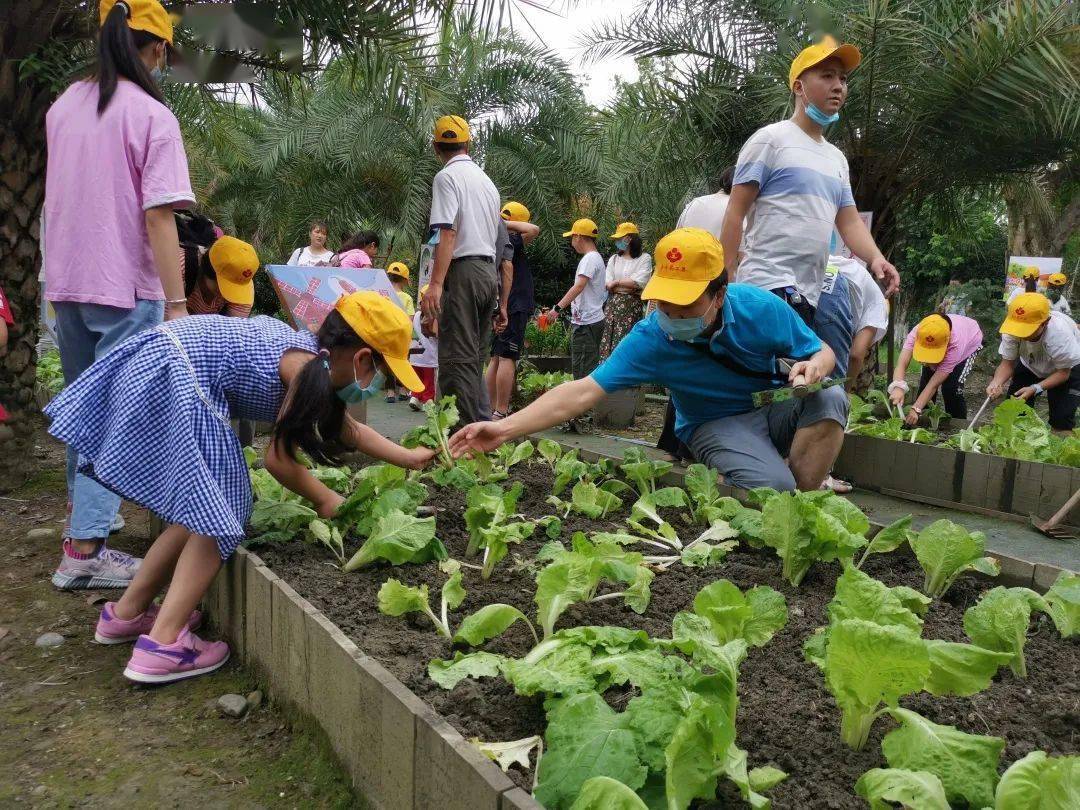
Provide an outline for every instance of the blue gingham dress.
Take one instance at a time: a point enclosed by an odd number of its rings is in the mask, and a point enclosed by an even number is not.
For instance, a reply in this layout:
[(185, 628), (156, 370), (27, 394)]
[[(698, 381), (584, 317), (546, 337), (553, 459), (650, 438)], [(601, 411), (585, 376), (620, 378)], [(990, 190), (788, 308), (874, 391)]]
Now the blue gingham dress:
[(80, 452), (80, 470), (125, 499), (153, 510), (167, 522), (180, 524), (194, 532), (215, 538), (222, 558), (227, 559), (243, 539), (252, 507), (251, 485), (239, 440), (230, 428), (229, 418), (274, 422), (286, 393), (278, 372), (280, 358), (289, 348), (318, 353), (316, 337), (267, 316), (244, 319), (214, 315), (184, 317), (132, 336), (91, 366), (44, 409), (51, 420), (50, 433)]

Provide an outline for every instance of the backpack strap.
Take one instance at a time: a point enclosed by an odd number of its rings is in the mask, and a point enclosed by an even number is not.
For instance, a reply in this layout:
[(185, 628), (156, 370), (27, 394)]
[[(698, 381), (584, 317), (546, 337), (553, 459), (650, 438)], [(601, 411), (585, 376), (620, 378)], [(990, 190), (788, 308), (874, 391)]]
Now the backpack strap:
[(772, 382), (788, 382), (788, 375), (777, 372), (758, 371), (747, 368), (729, 356), (713, 352), (709, 344), (703, 344), (691, 342), (687, 344), (700, 354), (713, 360), (732, 372), (741, 376), (765, 380)]

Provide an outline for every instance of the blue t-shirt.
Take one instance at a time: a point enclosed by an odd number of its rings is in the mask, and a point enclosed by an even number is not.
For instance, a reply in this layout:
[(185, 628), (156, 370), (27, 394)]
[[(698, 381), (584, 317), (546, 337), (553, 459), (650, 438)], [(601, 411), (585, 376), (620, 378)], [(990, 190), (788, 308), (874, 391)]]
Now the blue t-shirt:
[[(668, 388), (676, 411), (676, 434), (687, 443), (697, 426), (716, 419), (744, 413), (754, 409), (750, 394), (783, 384), (738, 374), (683, 341), (673, 341), (660, 329), (655, 312), (635, 326), (617, 346), (607, 360), (592, 373), (592, 378), (607, 393), (644, 384), (658, 384)], [(711, 348), (714, 353), (726, 355), (751, 371), (777, 372), (776, 357), (806, 359), (821, 349), (821, 342), (785, 301), (770, 292), (737, 282), (728, 286), (723, 306), (723, 325), (712, 337)]]

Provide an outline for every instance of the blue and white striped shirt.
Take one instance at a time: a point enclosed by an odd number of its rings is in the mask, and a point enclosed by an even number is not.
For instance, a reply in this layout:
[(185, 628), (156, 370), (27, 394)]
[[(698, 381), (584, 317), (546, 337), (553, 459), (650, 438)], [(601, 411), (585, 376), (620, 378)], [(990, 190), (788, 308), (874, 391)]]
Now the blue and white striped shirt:
[(744, 144), (738, 159), (733, 184), (757, 183), (759, 194), (748, 216), (749, 227), (742, 246), (747, 256), (739, 266), (737, 281), (766, 289), (794, 286), (813, 306), (817, 304), (824, 275), (834, 223), (840, 208), (854, 205), (847, 160), (839, 149), (827, 141), (817, 142), (789, 119), (761, 128)]

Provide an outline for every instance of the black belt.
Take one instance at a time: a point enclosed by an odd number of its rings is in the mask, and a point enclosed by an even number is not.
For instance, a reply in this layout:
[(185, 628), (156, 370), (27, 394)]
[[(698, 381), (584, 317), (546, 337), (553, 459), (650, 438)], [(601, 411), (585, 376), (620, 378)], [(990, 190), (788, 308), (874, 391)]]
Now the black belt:
[(476, 260), (491, 263), (495, 262), (493, 256), (471, 255), (452, 258), (451, 263), (460, 261), (471, 260)]

